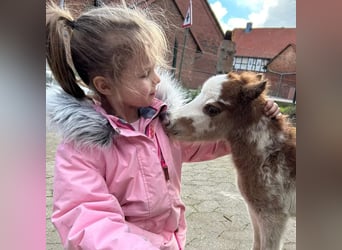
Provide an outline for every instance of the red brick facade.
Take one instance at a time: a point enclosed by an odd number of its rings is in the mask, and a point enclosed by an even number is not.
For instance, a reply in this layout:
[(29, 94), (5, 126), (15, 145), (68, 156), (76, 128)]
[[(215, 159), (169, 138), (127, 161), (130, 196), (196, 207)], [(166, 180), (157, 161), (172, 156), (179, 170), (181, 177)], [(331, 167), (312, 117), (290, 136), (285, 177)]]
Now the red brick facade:
[(291, 73), (296, 72), (296, 46), (293, 44), (289, 44), (289, 45), (285, 47), (282, 51), (271, 60), (267, 67), (268, 71), (287, 73)]
[[(217, 54), (218, 48), (224, 37), (223, 31), (221, 29), (211, 10), (209, 5), (206, 0), (198, 0), (192, 1), (193, 5), (193, 24), (190, 30), (193, 38), (187, 40), (185, 53), (182, 69), (181, 79), (184, 85), (190, 88), (196, 88), (202, 85), (205, 80), (210, 76), (216, 74)], [(174, 24), (178, 26), (182, 24), (189, 2), (188, 0), (176, 0), (169, 2), (174, 2), (182, 14), (180, 22)], [(179, 52), (177, 56), (177, 71), (178, 73), (181, 53), (183, 48), (184, 30), (177, 33), (177, 39), (179, 43)]]

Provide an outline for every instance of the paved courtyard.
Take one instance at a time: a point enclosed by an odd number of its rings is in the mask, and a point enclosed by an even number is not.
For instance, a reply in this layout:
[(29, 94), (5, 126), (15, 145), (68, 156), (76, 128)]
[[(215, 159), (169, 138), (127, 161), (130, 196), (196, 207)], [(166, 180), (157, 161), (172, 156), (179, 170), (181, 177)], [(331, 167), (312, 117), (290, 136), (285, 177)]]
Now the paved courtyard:
[[(221, 250), (244, 250), (251, 249), (252, 241), (252, 229), (246, 207), (236, 187), (236, 177), (234, 168), (229, 155), (215, 160), (198, 163), (187, 163), (183, 165), (182, 184), (182, 198), (187, 208), (186, 214), (188, 226), (187, 241), (186, 250), (206, 250), (210, 249)], [(46, 142), (46, 203), (47, 209), (46, 220), (46, 250), (60, 250), (62, 249), (58, 235), (50, 221), (52, 197), (52, 184), (53, 178), (54, 156), (55, 149), (59, 139), (53, 133), (47, 133)], [(296, 249), (296, 221), (291, 219), (288, 225), (284, 242), (284, 250), (292, 250)]]

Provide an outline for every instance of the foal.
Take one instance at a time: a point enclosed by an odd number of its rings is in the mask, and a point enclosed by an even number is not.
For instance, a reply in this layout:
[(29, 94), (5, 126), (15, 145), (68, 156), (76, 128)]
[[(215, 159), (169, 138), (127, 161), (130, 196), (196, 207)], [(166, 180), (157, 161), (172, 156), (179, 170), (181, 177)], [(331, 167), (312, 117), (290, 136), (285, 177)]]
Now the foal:
[(169, 115), (169, 123), (166, 128), (170, 135), (180, 140), (196, 141), (205, 140), (227, 139), (231, 143), (232, 156), (237, 172), (237, 179), (238, 187), (247, 205), (253, 227), (254, 235), (253, 250), (276, 250), (281, 249), (281, 241), (288, 219), (296, 214), (296, 130), (287, 120), (285, 116), (275, 120), (264, 116), (264, 111), (267, 81), (263, 80), (261, 74), (246, 72), (239, 74), (231, 72), (227, 75), (219, 75), (209, 78), (204, 84), (200, 94), (194, 100), (180, 108), (171, 111)]

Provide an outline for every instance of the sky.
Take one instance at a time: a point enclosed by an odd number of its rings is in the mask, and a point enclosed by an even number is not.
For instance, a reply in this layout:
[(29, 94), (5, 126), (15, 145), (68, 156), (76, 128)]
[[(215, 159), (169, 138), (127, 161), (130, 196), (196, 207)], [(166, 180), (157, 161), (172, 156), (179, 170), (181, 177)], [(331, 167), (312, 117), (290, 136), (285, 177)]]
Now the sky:
[(235, 28), (245, 28), (247, 22), (252, 22), (252, 28), (271, 27), (277, 27), (296, 28), (296, 0), (207, 0), (221, 25), (223, 31), (232, 30)]

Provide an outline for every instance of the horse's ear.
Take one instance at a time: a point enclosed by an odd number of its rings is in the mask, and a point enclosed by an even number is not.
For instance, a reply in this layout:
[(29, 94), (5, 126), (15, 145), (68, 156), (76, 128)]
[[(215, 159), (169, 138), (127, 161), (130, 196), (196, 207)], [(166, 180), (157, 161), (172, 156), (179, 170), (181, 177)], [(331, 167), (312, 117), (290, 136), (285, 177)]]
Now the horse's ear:
[(231, 80), (236, 79), (237, 79), (238, 75), (238, 74), (233, 72), (229, 72), (227, 75), (227, 78)]
[(256, 76), (257, 80), (260, 81), (262, 80), (264, 75), (261, 73), (257, 73)]
[(264, 80), (256, 84), (244, 86), (243, 88), (242, 95), (243, 100), (247, 101), (251, 101), (255, 99), (265, 90), (267, 82), (268, 81)]

